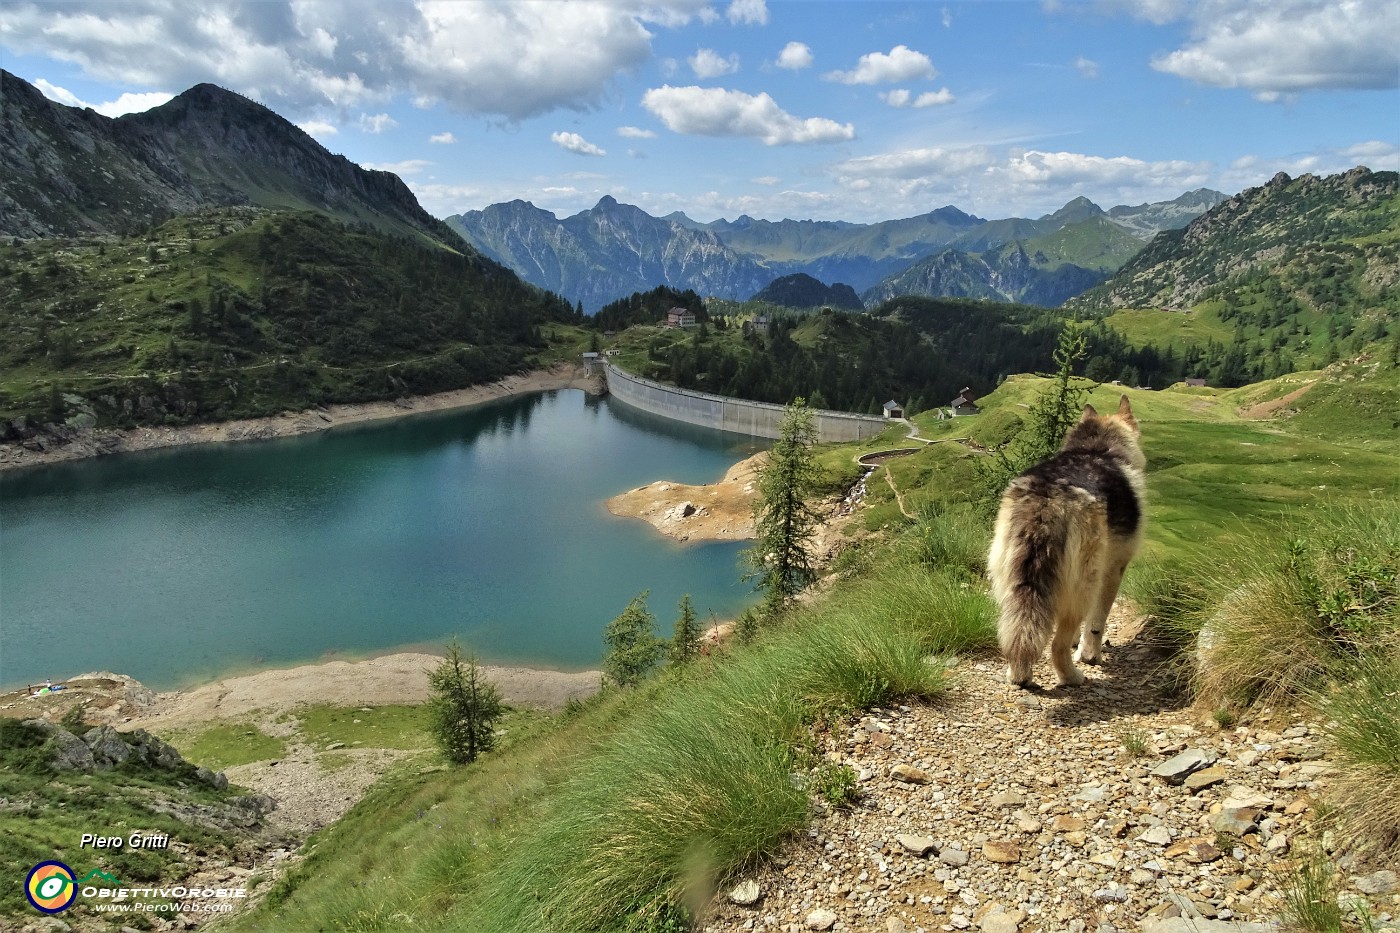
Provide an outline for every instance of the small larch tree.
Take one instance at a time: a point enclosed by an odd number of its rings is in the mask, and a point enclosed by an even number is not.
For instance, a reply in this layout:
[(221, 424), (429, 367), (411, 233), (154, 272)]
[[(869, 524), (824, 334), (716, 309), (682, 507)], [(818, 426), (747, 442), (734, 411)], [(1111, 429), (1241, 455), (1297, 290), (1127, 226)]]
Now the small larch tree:
[(678, 610), (679, 614), (673, 631), (673, 635), (669, 648), (669, 658), (672, 664), (682, 665), (692, 662), (699, 653), (699, 641), (702, 634), (689, 593), (682, 597)]
[(821, 516), (810, 503), (818, 488), (819, 472), (813, 450), (817, 435), (813, 415), (801, 397), (787, 407), (779, 428), (780, 434), (757, 475), (758, 497), (754, 505), (755, 544), (744, 553), (749, 569), (746, 579), (755, 579), (769, 610), (780, 610), (811, 581), (814, 575), (812, 540)]
[(665, 644), (654, 634), (655, 619), (645, 604), (650, 591), (644, 591), (631, 600), (622, 613), (606, 626), (604, 637), (608, 650), (603, 662), (604, 672), (613, 683), (622, 687), (636, 686), (650, 674), (665, 652)]
[(449, 646), (443, 662), (429, 674), (429, 684), (433, 694), (429, 702), (431, 732), (434, 741), (444, 756), (456, 764), (467, 764), (475, 761), (480, 754), (493, 748), (495, 740), (495, 724), (504, 711), (498, 689), (484, 678), (476, 656), (472, 654), (464, 656), (458, 643), (454, 640)]

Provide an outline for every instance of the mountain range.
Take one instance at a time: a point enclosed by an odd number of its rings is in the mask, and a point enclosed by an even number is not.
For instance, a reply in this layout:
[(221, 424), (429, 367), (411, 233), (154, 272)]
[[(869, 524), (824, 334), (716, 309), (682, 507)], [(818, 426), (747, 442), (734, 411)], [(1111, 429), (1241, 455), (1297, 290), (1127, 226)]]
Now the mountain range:
[(310, 210), (380, 232), (426, 240), (466, 253), (458, 236), (424, 210), (398, 175), (364, 168), (328, 151), (298, 127), (254, 101), (211, 84), (201, 84), (148, 111), (113, 118), (50, 101), (31, 84), (0, 69), (0, 146), (5, 168), (0, 175), (0, 234), (23, 237), (123, 234), (141, 231), (170, 217), (206, 207), (249, 206), (288, 210)]
[(1056, 304), (1104, 280), (1158, 231), (1182, 226), (1227, 196), (1200, 188), (1168, 202), (1104, 210), (1085, 198), (1077, 198), (1057, 211), (1038, 218), (986, 220), (948, 206), (917, 216), (867, 225), (838, 221), (759, 220), (746, 215), (702, 224), (677, 211), (660, 218), (606, 195), (592, 208), (562, 219), (523, 200), (503, 203), (445, 218), (448, 225), (479, 250), (519, 273), (524, 279), (579, 303), (590, 312), (619, 297), (663, 284), (732, 300), (746, 300), (776, 279), (801, 273), (828, 284), (845, 284), (863, 294), (867, 304), (903, 294), (966, 296)]

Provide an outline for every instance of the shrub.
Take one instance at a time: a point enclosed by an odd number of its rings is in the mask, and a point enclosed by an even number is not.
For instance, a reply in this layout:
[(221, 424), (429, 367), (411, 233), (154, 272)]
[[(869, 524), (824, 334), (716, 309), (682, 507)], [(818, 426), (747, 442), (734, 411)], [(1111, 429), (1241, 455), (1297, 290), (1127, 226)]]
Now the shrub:
[(1199, 633), (1200, 649), (1199, 694), (1212, 703), (1268, 701), (1283, 698), (1302, 699), (1331, 680), (1348, 678), (1351, 665), (1400, 642), (1400, 502), (1379, 502), (1366, 509), (1321, 507), (1307, 515), (1224, 541), (1215, 562), (1194, 567), (1200, 591), (1177, 598), (1182, 610), (1176, 621)]

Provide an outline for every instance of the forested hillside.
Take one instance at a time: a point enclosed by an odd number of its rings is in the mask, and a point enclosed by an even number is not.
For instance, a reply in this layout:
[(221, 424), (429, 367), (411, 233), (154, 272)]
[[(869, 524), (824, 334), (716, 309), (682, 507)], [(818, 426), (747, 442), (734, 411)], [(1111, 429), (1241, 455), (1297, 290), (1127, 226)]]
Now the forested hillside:
[(324, 402), (360, 400), (439, 391), (498, 378), (527, 366), (544, 343), (540, 325), (576, 317), (567, 302), (532, 287), (490, 260), (348, 227), (322, 214), (225, 207), (175, 218), (139, 237), (31, 240), (0, 246), (0, 326), (7, 338), (0, 346), (0, 419), (18, 434), (37, 422), (69, 422), (72, 426), (193, 422), (257, 415)]

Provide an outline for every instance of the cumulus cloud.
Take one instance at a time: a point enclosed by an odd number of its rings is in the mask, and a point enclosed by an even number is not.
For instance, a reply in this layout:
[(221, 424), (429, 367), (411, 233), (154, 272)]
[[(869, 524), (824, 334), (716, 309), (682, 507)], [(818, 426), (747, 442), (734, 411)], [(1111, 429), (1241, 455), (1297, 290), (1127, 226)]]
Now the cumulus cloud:
[(338, 128), (334, 125), (322, 120), (311, 120), (296, 124), (298, 128), (309, 135), (318, 139), (327, 138), (338, 134)]
[[(74, 64), (96, 79), (132, 86), (184, 88), (205, 80), (233, 88), (295, 118), (309, 118), (327, 109), (367, 108), (399, 94), (445, 104), (454, 111), (520, 120), (562, 108), (583, 110), (598, 106), (618, 73), (638, 66), (652, 56), (650, 24), (672, 26), (714, 14), (706, 0), (673, 0), (654, 4), (639, 0), (583, 0), (567, 3), (463, 3), (441, 0), (386, 4), (368, 0), (266, 0), (252, 4), (239, 0), (124, 0), (120, 5), (100, 0), (72, 0), (58, 5), (40, 0), (9, 0), (0, 6), (0, 45), (18, 54), (48, 55)], [(768, 12), (762, 2), (739, 2), (729, 8), (735, 21), (763, 22)]]
[(628, 125), (617, 128), (617, 134), (625, 138), (644, 139), (654, 138), (657, 134), (651, 130)]
[(1089, 79), (1097, 78), (1099, 74), (1099, 67), (1098, 63), (1081, 55), (1074, 60), (1073, 65), (1082, 77)]
[(456, 143), (455, 135), (449, 131), (430, 136), (429, 141), (432, 144), (450, 145)]
[(587, 156), (604, 156), (606, 151), (585, 140), (581, 135), (571, 132), (556, 132), (551, 135), (551, 140), (559, 147), (576, 154)]
[(697, 78), (708, 79), (734, 73), (739, 70), (739, 58), (737, 54), (731, 54), (727, 57), (722, 56), (714, 50), (707, 48), (700, 48), (688, 61)]
[(929, 57), (923, 53), (912, 50), (903, 44), (894, 46), (889, 53), (875, 52), (861, 56), (856, 67), (849, 71), (834, 71), (825, 75), (826, 79), (847, 84), (872, 84), (902, 82), (922, 78), (933, 79), (938, 73)]
[(167, 92), (124, 93), (115, 100), (101, 103), (93, 104), (84, 101), (65, 88), (55, 85), (43, 78), (37, 78), (33, 83), (48, 99), (69, 106), (93, 110), (105, 116), (114, 117), (129, 113), (142, 112), (163, 104), (172, 99), (174, 95)]
[(398, 175), (413, 175), (433, 164), (431, 161), (419, 159), (410, 159), (397, 162), (376, 163), (372, 162), (362, 163), (362, 167), (366, 169), (389, 172)]
[(778, 67), (790, 70), (800, 70), (810, 66), (813, 62), (813, 55), (809, 46), (801, 42), (791, 41), (785, 45), (779, 54), (776, 63)]
[(1272, 0), (1219, 0), (1187, 5), (1159, 0), (1132, 4), (1134, 13), (1157, 24), (1186, 16), (1191, 22), (1191, 40), (1179, 49), (1152, 58), (1152, 68), (1204, 85), (1248, 90), (1261, 100), (1271, 101), (1302, 92), (1321, 89), (1390, 89), (1400, 85), (1400, 8), (1393, 0)]
[(395, 127), (399, 124), (388, 113), (382, 113), (371, 115), (362, 113), (358, 120), (358, 127), (362, 132), (377, 135)]
[(679, 87), (666, 86), (650, 89), (643, 96), (642, 104), (674, 132), (686, 135), (752, 137), (768, 145), (820, 143), (850, 140), (855, 137), (854, 126), (819, 117), (800, 118), (783, 111), (768, 93), (751, 95), (740, 91), (693, 86)]
[(728, 8), (727, 16), (731, 23), (738, 24), (742, 23), (758, 25), (767, 24), (769, 16), (765, 0), (732, 0)]
[(945, 87), (935, 92), (925, 92), (915, 96), (907, 89), (896, 89), (880, 93), (879, 97), (892, 107), (899, 108), (912, 107), (916, 109), (953, 103), (956, 99), (949, 89)]

